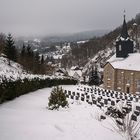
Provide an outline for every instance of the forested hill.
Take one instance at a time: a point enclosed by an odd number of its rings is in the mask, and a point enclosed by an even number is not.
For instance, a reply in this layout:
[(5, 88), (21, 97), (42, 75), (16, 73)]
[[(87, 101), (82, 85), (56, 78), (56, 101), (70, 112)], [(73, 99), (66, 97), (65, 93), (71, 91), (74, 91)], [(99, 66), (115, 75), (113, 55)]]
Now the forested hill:
[[(73, 61), (78, 64), (83, 65), (84, 65), (100, 51), (105, 49), (114, 47), (114, 43), (116, 39), (120, 34), (121, 33), (121, 29), (122, 25), (118, 27), (107, 34), (103, 35), (105, 36), (99, 37), (95, 37), (77, 47), (73, 47), (72, 52), (73, 57), (74, 59)], [(138, 28), (138, 37), (140, 37), (139, 30), (140, 32), (140, 28), (139, 25), (140, 27), (139, 21), (140, 23), (140, 15), (139, 13), (137, 17), (136, 15), (136, 18), (131, 20), (127, 22), (127, 25), (129, 33), (132, 38), (134, 37), (136, 33), (135, 32), (133, 23), (134, 24), (137, 20)]]

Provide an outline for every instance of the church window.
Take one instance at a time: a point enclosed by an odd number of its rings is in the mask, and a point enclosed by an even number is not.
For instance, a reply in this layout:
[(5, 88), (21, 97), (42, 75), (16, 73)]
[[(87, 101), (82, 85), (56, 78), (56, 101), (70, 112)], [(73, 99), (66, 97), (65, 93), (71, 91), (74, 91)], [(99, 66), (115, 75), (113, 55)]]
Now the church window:
[(140, 80), (137, 80), (137, 92), (140, 92)]
[(119, 45), (119, 51), (123, 50), (122, 49), (121, 45)]

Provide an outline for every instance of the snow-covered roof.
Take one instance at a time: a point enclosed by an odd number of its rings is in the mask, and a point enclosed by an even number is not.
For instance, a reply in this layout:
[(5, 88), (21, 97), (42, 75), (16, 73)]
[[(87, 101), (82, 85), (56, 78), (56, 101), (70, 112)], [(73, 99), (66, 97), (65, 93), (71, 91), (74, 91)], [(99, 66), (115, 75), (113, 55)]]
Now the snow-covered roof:
[(64, 54), (59, 55), (58, 53), (58, 55), (54, 55), (53, 58), (56, 59), (62, 59), (62, 58)]
[(140, 71), (140, 53), (132, 53), (126, 58), (118, 58), (117, 59), (116, 54), (111, 57), (108, 61), (114, 68), (121, 69), (129, 70)]
[(73, 77), (75, 74), (76, 76), (76, 72), (78, 76), (79, 74), (80, 78), (82, 75), (82, 71), (80, 70), (70, 70), (69, 69), (68, 74)]
[(88, 42), (90, 40), (87, 40), (83, 41), (77, 41), (77, 44), (82, 44)]
[(35, 37), (34, 42), (40, 43), (40, 40), (36, 38)]

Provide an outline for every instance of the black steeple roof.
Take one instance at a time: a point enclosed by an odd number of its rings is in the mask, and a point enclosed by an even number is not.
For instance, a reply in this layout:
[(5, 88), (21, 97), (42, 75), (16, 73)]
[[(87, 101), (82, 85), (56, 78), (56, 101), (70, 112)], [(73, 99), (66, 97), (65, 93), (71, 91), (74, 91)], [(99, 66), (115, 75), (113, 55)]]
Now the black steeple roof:
[(124, 37), (122, 38), (127, 39), (127, 37), (129, 37), (128, 33), (127, 26), (125, 19), (125, 13), (124, 16), (124, 20), (122, 28), (121, 37)]
[(116, 40), (116, 57), (120, 57), (124, 58), (128, 56), (129, 53), (133, 53), (134, 51), (134, 47), (133, 40), (130, 39), (128, 34), (127, 25), (125, 19), (125, 13), (124, 15), (124, 20), (122, 28), (122, 30), (120, 38)]

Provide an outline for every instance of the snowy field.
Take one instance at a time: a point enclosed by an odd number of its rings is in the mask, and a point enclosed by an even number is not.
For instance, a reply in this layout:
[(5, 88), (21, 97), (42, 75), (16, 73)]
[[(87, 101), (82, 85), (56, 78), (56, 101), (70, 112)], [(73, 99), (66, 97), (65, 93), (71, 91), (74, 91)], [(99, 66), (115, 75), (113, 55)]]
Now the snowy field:
[[(69, 108), (65, 109), (61, 109), (58, 111), (51, 111), (46, 108), (48, 103), (48, 98), (50, 94), (51, 88), (45, 88), (47, 89), (42, 89), (32, 93), (25, 95), (19, 97), (12, 101), (0, 105), (0, 140), (124, 140), (124, 138), (117, 133), (117, 132), (113, 130), (112, 123), (109, 119), (100, 122), (97, 118), (100, 112), (100, 110), (96, 106), (92, 106), (86, 103), (78, 102), (78, 101), (72, 104), (71, 100), (70, 103)], [(69, 88), (73, 88), (71, 85)]]

